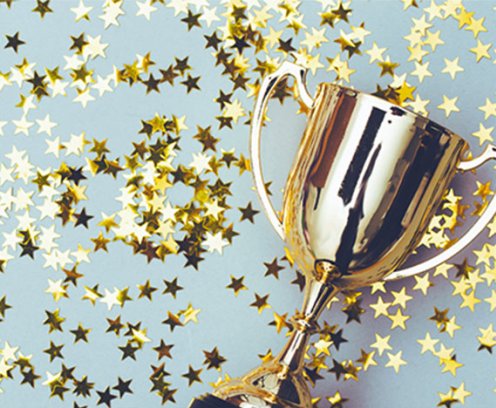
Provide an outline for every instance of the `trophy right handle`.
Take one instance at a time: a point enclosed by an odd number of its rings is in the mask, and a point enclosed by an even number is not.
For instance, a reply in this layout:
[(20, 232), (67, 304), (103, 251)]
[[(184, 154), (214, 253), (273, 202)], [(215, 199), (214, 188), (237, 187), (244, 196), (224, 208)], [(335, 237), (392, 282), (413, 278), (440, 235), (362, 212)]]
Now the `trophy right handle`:
[[(483, 214), (465, 234), (453, 245), (444, 251), (426, 261), (408, 268), (396, 271), (384, 278), (385, 281), (394, 280), (413, 276), (433, 269), (440, 265), (459, 253), (469, 245), (483, 230), (496, 215), (496, 195), (491, 200)], [(463, 171), (472, 170), (478, 167), (491, 159), (496, 159), (496, 145), (489, 145), (481, 155), (471, 160), (463, 161), (459, 164), (458, 169)]]
[(254, 109), (251, 122), (250, 141), (250, 151), (253, 179), (256, 191), (263, 210), (272, 226), (283, 241), (285, 241), (285, 236), (282, 224), (276, 212), (273, 207), (266, 190), (261, 166), (260, 147), (261, 128), (263, 124), (263, 119), (268, 101), (272, 92), (277, 85), (285, 76), (290, 75), (294, 77), (297, 84), (300, 96), (304, 104), (310, 109), (313, 105), (313, 99), (306, 89), (305, 80), (307, 69), (287, 61), (284, 61), (278, 69), (264, 79), (260, 88)]

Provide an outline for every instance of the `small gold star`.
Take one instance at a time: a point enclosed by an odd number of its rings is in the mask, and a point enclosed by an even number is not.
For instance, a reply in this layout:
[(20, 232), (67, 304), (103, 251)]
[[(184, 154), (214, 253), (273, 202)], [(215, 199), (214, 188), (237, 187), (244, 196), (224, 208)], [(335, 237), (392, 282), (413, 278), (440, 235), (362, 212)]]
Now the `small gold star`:
[(233, 289), (235, 296), (237, 296), (241, 290), (247, 290), (247, 287), (243, 284), (244, 276), (240, 278), (235, 278), (235, 277), (231, 275), (231, 283), (225, 288), (229, 289)]
[(255, 293), (255, 296), (256, 300), (249, 306), (257, 307), (259, 314), (261, 314), (264, 309), (267, 308), (271, 308), (271, 307), (267, 302), (267, 300), (269, 296), (269, 294), (266, 295), (262, 297)]

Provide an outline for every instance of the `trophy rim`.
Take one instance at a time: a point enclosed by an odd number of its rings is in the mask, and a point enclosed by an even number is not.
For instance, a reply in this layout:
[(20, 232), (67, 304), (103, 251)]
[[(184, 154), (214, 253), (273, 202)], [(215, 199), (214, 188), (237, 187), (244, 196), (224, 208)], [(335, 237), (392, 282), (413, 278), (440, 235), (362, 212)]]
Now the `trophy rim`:
[(398, 104), (370, 93), (342, 85), (330, 82), (322, 82), (317, 85), (317, 91), (315, 97), (316, 99), (322, 88), (337, 88), (346, 94), (352, 97), (355, 97), (359, 95), (364, 98), (377, 102), (385, 107), (399, 110), (398, 114), (402, 115), (405, 114), (412, 116), (418, 120), (430, 125), (448, 135), (464, 143), (464, 148), (461, 157), (462, 159), (468, 151), (469, 145), (465, 138), (456, 133), (437, 121), (413, 111), (410, 108), (401, 106)]

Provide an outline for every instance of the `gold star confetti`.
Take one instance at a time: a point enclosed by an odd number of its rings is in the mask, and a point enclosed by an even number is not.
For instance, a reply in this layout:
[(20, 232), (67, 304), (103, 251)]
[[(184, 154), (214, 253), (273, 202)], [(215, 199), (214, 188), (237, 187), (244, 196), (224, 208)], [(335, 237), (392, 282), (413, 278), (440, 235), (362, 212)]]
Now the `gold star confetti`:
[[(82, 408), (94, 397), (94, 404), (112, 406), (132, 395), (146, 405), (188, 405), (191, 399), (232, 378), (222, 368), (229, 359), (234, 365), (239, 348), (247, 358), (273, 346), (257, 340), (273, 335), (288, 336), (293, 328), (290, 317), (307, 279), (288, 249), (277, 254), (277, 236), (271, 232), (252, 191), (247, 146), (253, 105), (262, 80), (287, 60), (305, 66), (310, 95), (319, 82), (331, 82), (373, 94), (440, 123), (466, 139), (471, 149), (465, 159), (476, 157), (493, 141), (496, 102), (490, 84), (495, 53), (491, 38), (496, 28), (487, 9), (471, 2), (404, 0), (395, 5), (360, 6), (345, 1), (209, 1), (106, 0), (99, 5), (83, 0), (68, 4), (37, 0), (24, 9), (17, 0), (0, 0), (0, 16), (11, 23), (4, 33), (4, 54), (0, 71), (0, 146), (0, 277), (0, 321), (5, 333), (26, 333), (40, 343), (1, 343), (0, 375), (8, 406), (18, 394), (33, 402), (51, 398)], [(439, 396), (439, 406), (450, 406), (482, 398), (486, 385), (472, 381), (478, 369), (474, 353), (490, 354), (494, 347), (493, 313), (496, 308), (494, 240), (496, 221), (458, 256), (426, 273), (395, 283), (380, 282), (332, 300), (305, 354), (305, 374), (311, 384), (334, 383), (335, 387), (312, 388), (312, 406), (327, 404), (335, 408), (357, 405), (359, 393), (344, 393), (340, 380), (371, 381), (372, 372), (383, 370), (417, 381), (410, 355), (439, 360), (441, 369), (427, 373), (434, 380), (420, 389), (424, 395)], [(457, 176), (416, 251), (422, 260), (453, 246), (488, 207), (493, 195), (491, 165)], [(262, 133), (262, 161), (276, 204), (287, 177), (286, 147), (298, 146), (306, 116), (313, 113), (302, 101), (292, 78), (278, 83), (269, 104)], [(450, 373), (461, 378), (447, 388), (439, 388), (437, 379)], [(376, 17), (385, 15), (395, 28), (385, 36)], [(395, 391), (370, 405), (394, 405), (399, 393)], [(231, 342), (236, 324), (254, 335)], [(84, 364), (69, 363), (86, 352), (95, 357)], [(126, 364), (133, 364), (132, 379), (123, 372)], [(139, 23), (139, 46), (133, 29)], [(269, 351), (263, 358), (267, 362), (274, 357)], [(352, 334), (359, 322), (360, 336)]]
[(392, 367), (395, 371), (397, 374), (399, 371), (400, 367), (407, 364), (407, 362), (402, 359), (402, 350), (400, 350), (397, 354), (387, 353), (389, 360), (386, 364), (385, 367)]

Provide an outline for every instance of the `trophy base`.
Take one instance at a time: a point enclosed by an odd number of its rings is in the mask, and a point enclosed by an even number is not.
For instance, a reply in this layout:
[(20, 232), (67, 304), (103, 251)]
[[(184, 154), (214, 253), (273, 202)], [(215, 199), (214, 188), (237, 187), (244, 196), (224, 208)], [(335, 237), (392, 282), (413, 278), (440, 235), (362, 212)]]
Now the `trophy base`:
[(188, 408), (237, 408), (236, 406), (229, 403), (210, 394), (205, 395), (194, 399)]

